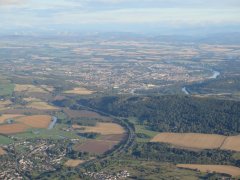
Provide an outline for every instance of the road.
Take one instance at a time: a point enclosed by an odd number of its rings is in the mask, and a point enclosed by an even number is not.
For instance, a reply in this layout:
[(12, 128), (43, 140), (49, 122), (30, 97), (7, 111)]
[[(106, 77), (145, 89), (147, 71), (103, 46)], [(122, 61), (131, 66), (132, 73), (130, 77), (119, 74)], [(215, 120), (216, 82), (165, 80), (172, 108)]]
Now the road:
[(49, 124), (48, 129), (49, 130), (53, 129), (53, 128), (57, 122), (57, 119), (54, 115), (52, 118), (52, 122)]
[(135, 131), (134, 129), (127, 120), (127, 119), (116, 117), (110, 114), (88, 107), (81, 105), (86, 109), (95, 112), (108, 117), (112, 118), (114, 122), (124, 127), (128, 135), (126, 139), (120, 143), (118, 147), (113, 149), (113, 150), (106, 154), (99, 156), (98, 157), (98, 158), (88, 161), (80, 166), (80, 168), (83, 167), (89, 167), (95, 163), (97, 162), (101, 162), (100, 163), (110, 158), (114, 155), (116, 156), (116, 155), (118, 156), (125, 152), (133, 145), (135, 138)]

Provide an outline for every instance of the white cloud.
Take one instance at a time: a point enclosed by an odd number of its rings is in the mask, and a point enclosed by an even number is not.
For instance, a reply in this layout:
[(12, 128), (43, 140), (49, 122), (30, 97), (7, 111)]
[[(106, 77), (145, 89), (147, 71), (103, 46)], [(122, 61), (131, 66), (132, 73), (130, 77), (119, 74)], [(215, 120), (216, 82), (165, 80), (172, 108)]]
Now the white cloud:
[(18, 5), (23, 4), (27, 2), (26, 0), (0, 0), (0, 6), (5, 6), (14, 5)]
[(106, 11), (90, 12), (77, 12), (69, 14), (70, 13), (60, 13), (54, 17), (53, 21), (59, 24), (63, 23), (72, 24), (103, 23), (158, 23), (181, 24), (185, 23), (190, 24), (196, 24), (200, 23), (202, 24), (207, 23), (205, 24), (212, 23), (225, 23), (229, 22), (234, 23), (240, 23), (240, 11), (236, 10), (228, 10), (223, 9), (219, 10), (209, 9), (178, 9), (180, 8), (170, 9), (152, 8), (150, 9), (127, 9)]

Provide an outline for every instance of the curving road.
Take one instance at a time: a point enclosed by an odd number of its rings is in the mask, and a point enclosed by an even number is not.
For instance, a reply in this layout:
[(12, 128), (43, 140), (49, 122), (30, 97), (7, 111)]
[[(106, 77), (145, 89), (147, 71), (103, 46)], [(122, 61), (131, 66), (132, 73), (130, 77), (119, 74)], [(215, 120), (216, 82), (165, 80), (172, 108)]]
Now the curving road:
[(121, 118), (116, 117), (110, 114), (85, 106), (81, 105), (83, 107), (88, 110), (95, 112), (108, 117), (112, 118), (114, 122), (122, 126), (126, 131), (128, 135), (127, 138), (120, 142), (117, 147), (113, 149), (106, 154), (99, 156), (95, 159), (88, 161), (87, 162), (80, 165), (80, 167), (85, 167), (85, 168), (89, 167), (95, 163), (98, 162), (102, 162), (109, 159), (110, 158), (114, 155), (119, 155), (125, 152), (133, 145), (135, 138), (135, 131), (133, 127), (130, 124), (127, 119)]

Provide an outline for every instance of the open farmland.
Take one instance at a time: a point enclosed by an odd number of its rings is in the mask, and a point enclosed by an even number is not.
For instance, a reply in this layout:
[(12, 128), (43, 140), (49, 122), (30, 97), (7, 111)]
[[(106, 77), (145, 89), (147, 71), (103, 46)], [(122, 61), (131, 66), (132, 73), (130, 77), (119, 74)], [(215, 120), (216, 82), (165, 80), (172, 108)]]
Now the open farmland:
[(11, 101), (7, 100), (3, 101), (0, 101), (0, 110), (8, 109), (9, 107), (12, 103)]
[(64, 112), (71, 118), (89, 118), (100, 119), (106, 121), (110, 120), (110, 118), (109, 117), (103, 116), (95, 112), (86, 110), (76, 110), (64, 109)]
[(0, 156), (6, 154), (6, 153), (0, 146)]
[(230, 137), (229, 137), (226, 139), (221, 147), (221, 149), (226, 150), (239, 151), (240, 153), (240, 136), (232, 136)]
[(207, 173), (208, 172), (214, 172), (228, 174), (234, 177), (239, 176), (240, 176), (240, 168), (232, 166), (222, 165), (208, 165), (192, 164), (178, 164), (177, 167), (187, 169), (197, 170), (203, 172)]
[(8, 80), (0, 78), (0, 96), (8, 96), (12, 94), (14, 89), (14, 84), (13, 84)]
[(75, 88), (72, 90), (70, 90), (63, 92), (67, 94), (71, 94), (86, 95), (90, 95), (94, 93), (94, 91), (89, 90), (85, 88)]
[(75, 151), (84, 152), (88, 152), (94, 154), (102, 154), (111, 149), (117, 144), (119, 143), (115, 141), (109, 141), (93, 140), (89, 140), (87, 141), (82, 144), (78, 144), (73, 147), (73, 148)]
[(67, 161), (66, 161), (64, 165), (67, 167), (75, 167), (84, 162), (83, 160), (77, 160), (71, 159)]
[(12, 104), (12, 102), (8, 100), (4, 100), (6, 101), (0, 101), (0, 107), (3, 106), (7, 106)]
[(185, 148), (202, 149), (214, 149), (219, 148), (225, 139), (226, 138), (225, 136), (217, 135), (206, 134), (192, 133), (160, 133), (151, 140), (151, 142), (157, 142), (168, 143), (176, 146)]
[(0, 116), (0, 123), (4, 123), (6, 120), (10, 119), (14, 118), (12, 119), (16, 118), (24, 116), (25, 115), (19, 114), (4, 114)]
[(25, 132), (29, 127), (27, 125), (18, 123), (19, 124), (14, 124), (0, 125), (0, 133), (3, 134), (7, 135), (8, 134), (13, 134)]
[(103, 135), (99, 138), (100, 140), (111, 141), (120, 141), (125, 138), (126, 138), (127, 134), (110, 134), (108, 135)]
[(115, 123), (97, 123), (97, 125), (95, 126), (85, 126), (73, 125), (73, 128), (76, 129), (80, 129), (84, 128), (85, 129), (80, 131), (82, 132), (90, 132), (99, 133), (103, 135), (118, 134), (123, 134), (125, 131), (123, 127)]
[(220, 149), (225, 150), (240, 151), (240, 136), (226, 136), (213, 134), (209, 134), (189, 133), (161, 133), (157, 135), (151, 140), (151, 142), (155, 142), (168, 143), (181, 148), (198, 149), (202, 150), (203, 149)]
[(30, 116), (22, 117), (18, 119), (17, 118), (17, 122), (22, 123), (30, 127), (35, 128), (47, 128), (51, 122), (52, 118), (51, 116), (45, 115), (33, 115), (35, 116)]
[(41, 87), (38, 87), (33, 85), (27, 84), (16, 84), (15, 87), (14, 91), (19, 92), (32, 92), (43, 93), (48, 92)]
[(50, 105), (45, 102), (41, 101), (36, 101), (32, 102), (27, 105), (27, 108), (31, 108), (41, 110), (55, 110), (59, 109), (55, 107)]

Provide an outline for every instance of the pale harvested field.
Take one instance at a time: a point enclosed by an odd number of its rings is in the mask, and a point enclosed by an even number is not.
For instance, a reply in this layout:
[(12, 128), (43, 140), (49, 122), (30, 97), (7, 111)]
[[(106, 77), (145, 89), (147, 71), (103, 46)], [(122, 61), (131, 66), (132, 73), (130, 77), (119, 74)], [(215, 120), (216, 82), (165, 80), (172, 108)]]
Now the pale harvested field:
[(35, 92), (44, 93), (46, 92), (43, 88), (28, 84), (22, 84), (24, 85), (20, 84), (16, 84), (15, 87), (14, 91), (19, 92), (27, 91), (28, 92)]
[(4, 100), (6, 101), (0, 101), (0, 106), (7, 106), (12, 104), (13, 103), (9, 100)]
[(40, 101), (35, 101), (37, 102), (32, 102), (30, 103), (25, 107), (30, 108), (41, 110), (58, 110), (58, 108), (48, 104), (46, 102)]
[(55, 90), (54, 87), (45, 85), (41, 85), (41, 89), (42, 88), (50, 92), (51, 92)]
[(15, 118), (25, 116), (21, 114), (2, 114), (0, 117), (0, 123), (4, 123), (7, 119), (14, 119)]
[(68, 167), (74, 167), (78, 166), (78, 165), (83, 163), (84, 162), (86, 161), (82, 160), (75, 160), (71, 159), (71, 160), (66, 161), (64, 165)]
[(233, 136), (229, 137), (226, 139), (221, 147), (221, 149), (225, 150), (240, 151), (240, 136)]
[(8, 124), (6, 125), (0, 125), (0, 133), (3, 134), (14, 134), (24, 132), (29, 128), (27, 125), (23, 124)]
[(191, 164), (178, 164), (177, 167), (182, 168), (194, 170), (196, 170), (207, 173), (208, 172), (215, 172), (228, 174), (234, 177), (239, 176), (240, 176), (240, 168), (232, 166), (222, 165), (207, 165)]
[(73, 90), (69, 90), (64, 92), (64, 93), (71, 94), (86, 95), (90, 95), (94, 93), (94, 91), (89, 90), (85, 88), (74, 88)]
[(225, 136), (208, 134), (190, 133), (160, 133), (151, 140), (151, 142), (157, 142), (168, 143), (177, 146), (186, 148), (201, 149), (215, 149), (219, 148), (225, 139), (226, 138)]
[(95, 126), (85, 126), (73, 125), (73, 128), (76, 129), (80, 128), (84, 128), (85, 129), (80, 131), (82, 132), (90, 132), (99, 133), (103, 135), (117, 134), (121, 134), (125, 133), (125, 131), (123, 127), (115, 123), (97, 123), (97, 125)]
[(31, 97), (26, 97), (28, 98), (23, 98), (24, 101), (29, 102), (40, 101), (42, 100), (37, 98)]
[(0, 101), (0, 110), (4, 110), (9, 108), (12, 103), (11, 101), (7, 100), (5, 101)]
[(0, 146), (0, 156), (6, 154), (6, 153)]
[(201, 149), (199, 150), (206, 149), (216, 149), (229, 150), (236, 151), (240, 152), (240, 135), (236, 136), (226, 136), (213, 134), (209, 134), (189, 133), (161, 133), (157, 135), (150, 141), (153, 142), (158, 142), (171, 144), (175, 146), (183, 148), (196, 149)]
[(22, 117), (16, 120), (17, 121), (24, 124), (25, 125), (26, 125), (33, 128), (47, 128), (51, 122), (52, 121), (52, 117), (47, 115), (33, 115), (35, 116), (30, 116)]

